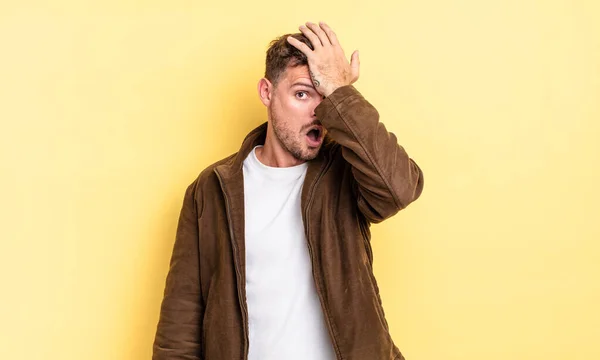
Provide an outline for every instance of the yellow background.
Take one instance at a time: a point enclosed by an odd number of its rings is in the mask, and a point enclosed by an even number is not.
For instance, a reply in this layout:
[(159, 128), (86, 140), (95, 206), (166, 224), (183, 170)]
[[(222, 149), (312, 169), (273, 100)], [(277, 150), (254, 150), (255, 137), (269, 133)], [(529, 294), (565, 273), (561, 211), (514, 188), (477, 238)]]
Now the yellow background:
[(177, 219), (185, 187), (209, 164), (237, 150), (244, 135), (267, 117), (256, 95), (256, 83), (262, 75), (266, 46), (274, 36), (293, 31), (306, 20), (326, 20), (335, 29), (348, 54), (359, 48), (362, 64), (358, 88), (379, 110), (383, 121), (425, 171), (425, 189), (421, 199), (392, 219), (373, 228), (375, 268), (393, 338), (409, 360), (600, 359), (600, 144), (600, 6), (597, 1), (489, 0), (248, 2), (168, 0), (1, 2), (0, 9), (0, 359), (91, 360), (149, 360)]

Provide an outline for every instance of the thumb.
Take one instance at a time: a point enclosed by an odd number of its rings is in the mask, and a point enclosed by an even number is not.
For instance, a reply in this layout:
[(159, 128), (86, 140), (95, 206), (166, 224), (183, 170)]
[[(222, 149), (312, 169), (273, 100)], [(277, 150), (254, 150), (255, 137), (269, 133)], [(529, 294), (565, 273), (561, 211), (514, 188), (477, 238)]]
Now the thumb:
[(357, 50), (353, 52), (351, 56), (351, 60), (350, 64), (351, 66), (352, 82), (354, 82), (359, 79), (360, 69), (359, 51)]

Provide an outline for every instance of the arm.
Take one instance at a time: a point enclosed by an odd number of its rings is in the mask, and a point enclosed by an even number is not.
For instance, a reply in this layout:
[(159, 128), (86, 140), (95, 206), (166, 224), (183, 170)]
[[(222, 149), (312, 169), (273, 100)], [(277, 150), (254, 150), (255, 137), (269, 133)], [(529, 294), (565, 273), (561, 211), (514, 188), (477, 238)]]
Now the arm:
[(358, 207), (368, 220), (375, 223), (380, 222), (390, 217), (419, 197), (423, 188), (423, 176), (421, 170), (398, 143), (395, 135), (387, 131), (385, 127), (379, 120), (378, 112), (351, 84), (337, 89), (324, 100), (315, 110), (316, 114), (333, 139), (342, 146), (342, 156), (351, 166), (358, 190)]
[(306, 26), (300, 26), (300, 31), (310, 40), (313, 50), (304, 43), (290, 36), (288, 42), (306, 55), (314, 87), (325, 98), (315, 110), (316, 116), (330, 133), (332, 138), (342, 146), (342, 155), (351, 166), (354, 177), (357, 183), (358, 207), (370, 222), (379, 222), (391, 216), (419, 197), (423, 186), (422, 172), (397, 143), (396, 137), (387, 131), (384, 125), (379, 122), (379, 116), (375, 108), (370, 104), (351, 86), (358, 78), (360, 65), (358, 51), (352, 53), (350, 64), (347, 60), (335, 34), (326, 23), (315, 24), (307, 21)]
[(202, 322), (204, 310), (200, 288), (198, 228), (196, 204), (194, 197), (194, 183), (187, 188), (179, 220), (175, 242), (168, 272), (156, 335), (153, 347), (153, 360), (201, 360), (201, 345)]

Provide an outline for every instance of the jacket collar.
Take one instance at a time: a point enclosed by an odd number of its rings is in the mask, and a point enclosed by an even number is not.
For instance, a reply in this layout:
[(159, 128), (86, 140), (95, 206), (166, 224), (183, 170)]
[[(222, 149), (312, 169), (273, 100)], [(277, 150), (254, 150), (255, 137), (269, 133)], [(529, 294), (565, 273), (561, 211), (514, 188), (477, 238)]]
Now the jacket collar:
[[(245, 138), (238, 152), (223, 163), (217, 166), (214, 171), (218, 175), (226, 203), (228, 220), (234, 249), (237, 249), (237, 265), (240, 272), (240, 282), (245, 283), (245, 228), (243, 162), (255, 146), (264, 144), (266, 137), (268, 123), (265, 122), (250, 132)], [(332, 139), (326, 136), (318, 156), (309, 162), (307, 172), (302, 190), (301, 198), (302, 218), (306, 221), (307, 211), (311, 194), (310, 193), (319, 176), (324, 169), (328, 156), (328, 152)]]
[[(268, 122), (265, 122), (250, 132), (245, 138), (238, 152), (232, 156), (229, 160), (222, 164), (217, 166), (215, 170), (217, 171), (226, 187), (232, 190), (235, 188), (243, 190), (243, 177), (242, 170), (244, 161), (253, 149), (255, 147), (259, 145), (264, 145), (266, 138)], [(317, 157), (309, 162), (305, 184), (310, 184), (314, 176), (319, 172), (320, 166), (327, 156), (326, 153), (332, 140), (327, 134), (321, 149)]]

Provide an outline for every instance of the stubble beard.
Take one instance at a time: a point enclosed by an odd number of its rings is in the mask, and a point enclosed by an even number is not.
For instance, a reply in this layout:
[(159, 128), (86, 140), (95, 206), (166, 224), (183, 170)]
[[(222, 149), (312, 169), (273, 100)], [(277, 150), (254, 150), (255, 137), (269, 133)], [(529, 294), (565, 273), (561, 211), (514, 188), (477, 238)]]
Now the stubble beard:
[(295, 159), (303, 161), (310, 161), (317, 157), (320, 148), (314, 149), (308, 149), (302, 142), (302, 138), (303, 134), (299, 133), (296, 133), (288, 127), (286, 125), (281, 119), (275, 111), (271, 111), (271, 122), (273, 126), (274, 133), (277, 139), (284, 149), (294, 157)]

